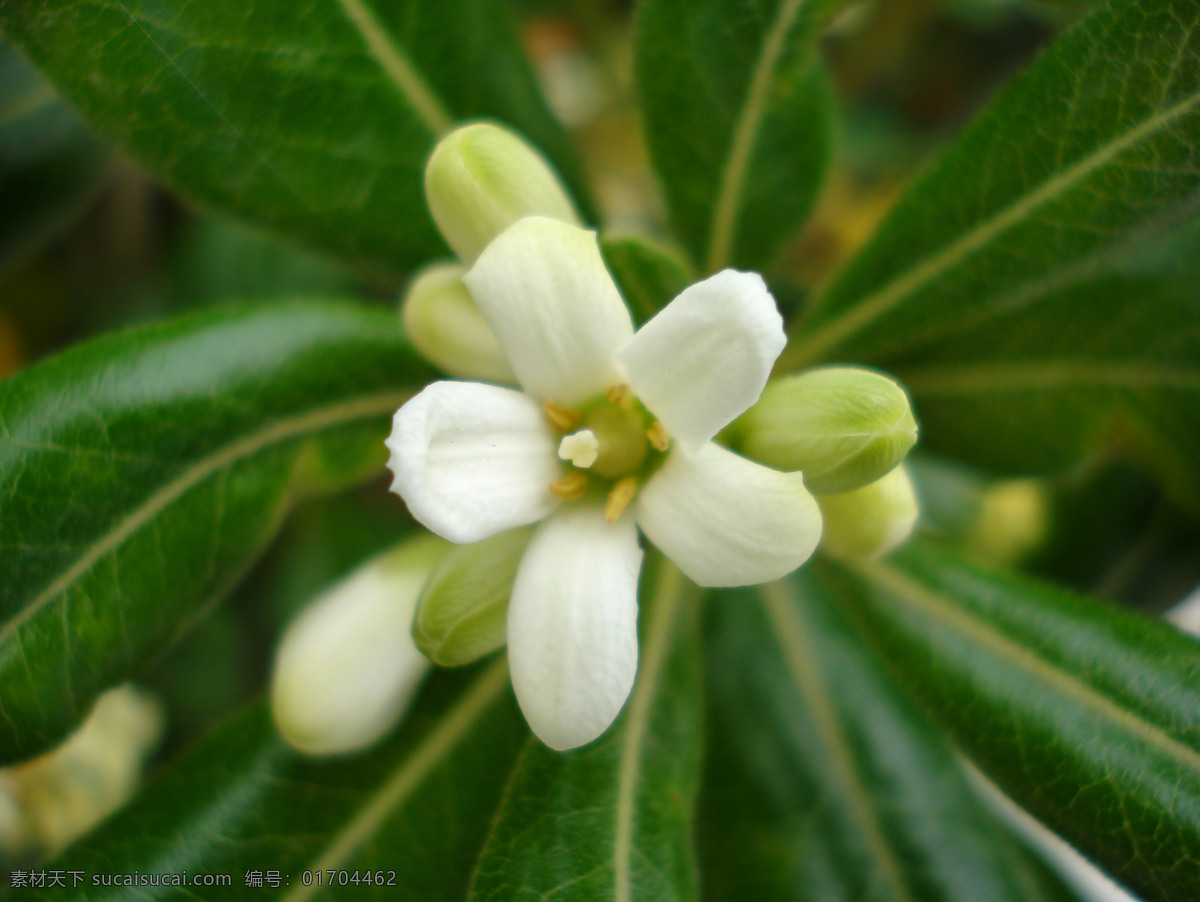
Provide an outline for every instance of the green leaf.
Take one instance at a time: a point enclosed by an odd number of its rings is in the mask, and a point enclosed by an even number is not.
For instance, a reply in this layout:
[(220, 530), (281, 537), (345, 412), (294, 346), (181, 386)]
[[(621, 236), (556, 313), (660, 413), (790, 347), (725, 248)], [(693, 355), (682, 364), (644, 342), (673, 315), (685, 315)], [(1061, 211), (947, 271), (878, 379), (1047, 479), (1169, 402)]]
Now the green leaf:
[(395, 313), (330, 302), (296, 302), (194, 315), (92, 341), (0, 383), (0, 553), (6, 565), (0, 588), (0, 761), (24, 757), (43, 749), (81, 718), (98, 692), (135, 674), (231, 587), (270, 541), (291, 504), (298, 497), (347, 485), (379, 471), (386, 456), (382, 443), (391, 413), (431, 374), (403, 340)]
[(165, 278), (152, 297), (155, 312), (161, 316), (233, 301), (281, 299), (297, 296), (355, 296), (367, 288), (348, 270), (309, 250), (261, 229), (250, 227), (229, 218), (213, 216), (194, 219), (179, 238), (167, 263)]
[(815, 45), (820, 31), (840, 2), (831, 0), (643, 0), (638, 9), (636, 53), (638, 83), (649, 148), (663, 188), (675, 229), (704, 273), (730, 265), (759, 270), (770, 264), (784, 242), (796, 232), (817, 196), (830, 157), (833, 107), (832, 93)]
[(645, 322), (690, 284), (693, 277), (688, 266), (674, 251), (656, 242), (639, 236), (609, 232), (601, 235), (600, 246), (604, 260), (632, 312), (635, 323), (639, 325)]
[(1082, 459), (1100, 443), (1115, 454), (1147, 467), (1176, 501), (1200, 513), (1200, 455), (1196, 455), (1196, 438), (1200, 433), (1200, 225), (1173, 236), (1151, 235), (1088, 265), (1089, 272), (1077, 272), (1034, 306), (1009, 314), (1003, 323), (966, 328), (954, 338), (926, 348), (921, 355), (893, 365), (917, 399), (925, 444), (996, 470), (1019, 473), (1059, 471)]
[(751, 591), (711, 596), (707, 631), (710, 719), (700, 838), (706, 893), (710, 899), (851, 899), (908, 902), (1008, 900), (1015, 902), (1064, 897), (1036, 866), (1015, 850), (1004, 830), (980, 804), (954, 756), (841, 613), (837, 596), (809, 567), (794, 578)]
[(300, 9), (285, 0), (216, 0), (199, 4), (173, 0), (52, 0), (38, 4), (12, 3), (0, 7), (0, 24), (55, 81), (64, 94), (102, 131), (181, 192), (301, 238), (357, 263), (370, 262), (394, 272), (445, 251), (425, 207), (422, 184), (424, 163), (434, 141), (461, 117), (493, 116), (513, 124), (550, 155), (578, 191), (580, 182), (566, 138), (542, 101), (502, 4), (457, 0), (317, 0)]
[(107, 154), (103, 145), (16, 50), (0, 39), (0, 271), (14, 264), (72, 222), (99, 188)]
[(985, 571), (933, 546), (915, 542), (885, 562), (858, 566), (858, 576), (838, 578), (844, 601), (860, 617), (868, 634), (883, 646), (892, 665), (959, 746), (1004, 791), (1132, 889), (1151, 901), (1190, 899), (1200, 884), (1200, 643), (1164, 623), (1045, 587), (1028, 579)]
[(692, 807), (698, 780), (701, 733), (699, 639), (696, 617), (698, 594), (673, 566), (663, 562), (643, 575), (643, 584), (654, 585), (644, 602), (639, 673), (625, 712), (601, 739), (581, 750), (558, 754), (531, 738), (520, 757), (476, 869), (470, 899), (567, 898), (573, 900), (696, 899), (698, 892), (691, 840)]
[(818, 298), (796, 329), (782, 365), (788, 369), (825, 359), (872, 362), (894, 372), (913, 390), (926, 443), (985, 465), (1020, 472), (1043, 472), (1064, 467), (1102, 439), (1149, 463), (1178, 495), (1200, 511), (1200, 457), (1194, 453), (1200, 406), (1200, 231), (1194, 226), (1200, 206), (1200, 80), (1200, 7), (1190, 0), (1121, 0), (1102, 6), (1061, 37), (913, 186), (875, 236)]
[[(502, 661), (468, 675), (435, 674), (396, 735), (370, 753), (337, 759), (307, 759), (290, 750), (278, 736), (263, 703), (233, 718), (150, 781), (128, 809), (64, 853), (60, 867), (97, 874), (228, 874), (233, 880), (229, 887), (91, 887), (82, 897), (94, 902), (131, 898), (207, 900), (240, 899), (263, 891), (285, 902), (297, 902), (319, 895), (329, 898), (462, 900), (469, 874), (511, 764), (527, 732), (507, 690), (508, 678)], [(328, 887), (328, 870), (372, 873), (372, 883), (319, 889), (318, 878)], [(246, 875), (278, 870), (283, 887), (247, 889)], [(384, 886), (374, 885), (375, 873), (383, 871)]]

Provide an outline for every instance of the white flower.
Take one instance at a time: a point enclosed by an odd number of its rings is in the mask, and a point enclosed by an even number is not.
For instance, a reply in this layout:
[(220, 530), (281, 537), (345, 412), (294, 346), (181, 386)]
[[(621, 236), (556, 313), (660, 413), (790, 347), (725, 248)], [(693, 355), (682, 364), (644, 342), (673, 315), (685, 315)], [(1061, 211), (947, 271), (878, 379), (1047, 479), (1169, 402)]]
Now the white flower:
[(809, 558), (820, 538), (821, 516), (799, 473), (780, 472), (741, 457), (710, 440), (757, 399), (785, 342), (780, 313), (760, 276), (728, 269), (685, 290), (635, 334), (628, 311), (602, 261), (595, 234), (567, 223), (536, 216), (521, 219), (489, 244), (463, 279), (499, 342), (524, 392), (483, 383), (443, 381), (432, 384), (397, 412), (389, 442), (395, 490), (422, 524), (451, 541), (467, 544), (541, 519), (520, 562), (508, 612), (507, 643), (514, 690), (528, 723), (545, 744), (563, 751), (592, 741), (613, 722), (631, 689), (637, 664), (637, 582), (642, 558), (637, 527), (691, 579), (703, 586), (749, 585), (781, 578)]

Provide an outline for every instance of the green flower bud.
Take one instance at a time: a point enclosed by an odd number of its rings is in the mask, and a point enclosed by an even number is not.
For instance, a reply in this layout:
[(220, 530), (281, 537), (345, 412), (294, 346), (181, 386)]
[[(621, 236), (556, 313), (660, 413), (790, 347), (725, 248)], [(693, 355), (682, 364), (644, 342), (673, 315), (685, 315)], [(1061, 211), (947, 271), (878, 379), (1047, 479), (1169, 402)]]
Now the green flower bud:
[(542, 155), (514, 134), (493, 124), (475, 124), (456, 129), (436, 146), (426, 168), (425, 181), (426, 197), (434, 220), (448, 244), (465, 264), (470, 265), (488, 244), (511, 224), (526, 216), (539, 215), (578, 225), (579, 217), (561, 182)]
[(735, 440), (746, 455), (778, 469), (803, 472), (806, 486), (814, 493), (844, 493), (873, 482), (894, 468), (915, 444), (918, 431), (905, 392), (897, 383), (878, 373), (858, 368), (831, 366), (771, 381), (756, 404), (735, 425)]
[(821, 550), (834, 557), (847, 560), (858, 560), (878, 557), (897, 547), (911, 535), (918, 513), (918, 503), (906, 468), (902, 463), (882, 478), (851, 492), (816, 496), (823, 518)]
[(442, 561), (433, 573), (421, 595), (413, 627), (413, 636), (418, 647), (433, 661), (441, 666), (452, 667), (469, 664), (505, 645), (507, 607), (520, 560), (532, 530), (526, 527), (507, 531), (477, 543), (455, 547)]
[(421, 535), (366, 563), (308, 605), (286, 630), (276, 656), (270, 692), (273, 717), (282, 737), (297, 750), (314, 755), (345, 753), (365, 748), (381, 738), (402, 715), (428, 665), (411, 640), (411, 624), (420, 590), (439, 559), (450, 546), (434, 536)]
[(427, 359), (453, 377), (507, 383), (516, 381), (495, 336), (461, 280), (465, 269), (457, 264), (434, 264), (421, 271), (411, 285), (402, 304), (402, 317), (407, 334), (414, 347)]

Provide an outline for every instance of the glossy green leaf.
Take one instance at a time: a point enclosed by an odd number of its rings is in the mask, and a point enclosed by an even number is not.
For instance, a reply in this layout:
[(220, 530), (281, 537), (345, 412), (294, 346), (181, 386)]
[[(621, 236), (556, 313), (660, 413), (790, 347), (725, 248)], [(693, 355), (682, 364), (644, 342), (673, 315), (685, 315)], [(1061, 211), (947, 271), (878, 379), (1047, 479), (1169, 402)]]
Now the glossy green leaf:
[(656, 242), (639, 236), (616, 233), (603, 233), (600, 239), (601, 250), (605, 262), (633, 315), (635, 322), (640, 325), (650, 318), (692, 282), (690, 268), (675, 252)]
[(915, 184), (872, 240), (817, 299), (795, 330), (785, 367), (825, 360), (873, 362), (895, 373), (913, 390), (925, 444), (969, 457), (975, 463), (1021, 472), (1045, 472), (1075, 462), (1084, 450), (1104, 440), (1149, 463), (1178, 495), (1200, 510), (1200, 460), (1194, 438), (1200, 428), (1200, 232), (1194, 226), (1200, 201), (1200, 8), (1192, 0), (1119, 0), (1101, 7), (1062, 36)]
[(363, 291), (362, 280), (356, 279), (352, 272), (309, 250), (263, 229), (248, 226), (226, 217), (211, 216), (196, 219), (180, 236), (167, 264), (166, 278), (151, 299), (155, 310), (162, 316), (231, 301), (285, 299), (296, 296), (355, 296)]
[[(334, 759), (306, 759), (287, 747), (275, 731), (265, 705), (257, 705), (230, 720), (149, 781), (128, 809), (62, 855), (59, 867), (86, 871), (88, 884), (72, 897), (82, 900), (238, 900), (265, 893), (282, 902), (319, 898), (461, 900), (507, 773), (527, 732), (511, 697), (503, 662), (466, 674), (433, 676), (397, 734), (369, 753)], [(230, 876), (229, 887), (93, 887), (94, 874), (180, 874)], [(369, 871), (371, 884), (340, 882)], [(246, 879), (255, 872), (264, 883), (249, 888)], [(279, 887), (266, 882), (270, 871), (278, 872)], [(335, 872), (332, 890), (327, 869)], [(374, 882), (382, 871), (383, 886)]]
[(698, 898), (690, 825), (699, 769), (701, 733), (699, 638), (697, 623), (698, 592), (668, 563), (642, 574), (644, 615), (640, 635), (640, 664), (634, 690), (623, 714), (609, 732), (590, 746), (567, 753), (554, 752), (531, 738), (518, 761), (472, 881), (470, 898), (476, 902), (528, 898), (586, 900), (684, 900)]
[(895, 900), (910, 902), (1009, 900), (1016, 902), (1066, 898), (1061, 889), (1015, 848), (1003, 829), (977, 799), (954, 756), (839, 610), (839, 599), (809, 566), (796, 577), (758, 590), (711, 596), (709, 605), (707, 672), (711, 714), (699, 842), (708, 899)]
[(819, 191), (830, 155), (833, 102), (828, 80), (817, 53), (817, 37), (840, 0), (645, 0), (638, 6), (637, 77), (648, 143), (676, 230), (704, 273), (730, 266), (762, 270), (797, 230)]
[(104, 146), (15, 49), (0, 39), (0, 271), (34, 250), (71, 222), (99, 187), (107, 155)]
[(567, 140), (542, 101), (501, 4), (456, 0), (309, 0), (301, 6), (282, 0), (214, 0), (207, 2), (132, 0), (54, 0), (42, 3), (9, 3), (0, 8), (0, 25), (28, 51), (67, 96), (98, 128), (183, 193), (302, 238), (353, 261), (373, 263), (393, 272), (445, 251), (425, 208), (422, 181), (424, 162), (436, 138), (461, 117), (491, 116), (513, 124), (548, 153), (578, 189)]
[(0, 552), (6, 575), (0, 586), (0, 761), (40, 752), (82, 716), (97, 693), (137, 672), (233, 584), (269, 542), (292, 502), (302, 495), (339, 488), (379, 471), (387, 455), (382, 445), (393, 410), (431, 375), (404, 341), (394, 313), (329, 302), (295, 302), (201, 314), (106, 337), (78, 347), (0, 383)]
[(1092, 264), (1089, 271), (1062, 283), (1038, 304), (1007, 316), (1003, 322), (976, 326), (893, 365), (916, 398), (925, 444), (990, 468), (1017, 473), (1060, 471), (1099, 445), (1150, 470), (1175, 501), (1200, 512), (1200, 456), (1196, 451), (1200, 430), (1200, 226), (1173, 236), (1152, 234)]
[(937, 547), (915, 542), (885, 562), (859, 566), (857, 575), (837, 578), (844, 600), (862, 620), (865, 631), (882, 645), (891, 664), (964, 752), (1010, 796), (1147, 900), (1175, 901), (1193, 897), (1200, 882), (1200, 643), (1165, 623), (1054, 590), (1025, 578), (984, 571)]

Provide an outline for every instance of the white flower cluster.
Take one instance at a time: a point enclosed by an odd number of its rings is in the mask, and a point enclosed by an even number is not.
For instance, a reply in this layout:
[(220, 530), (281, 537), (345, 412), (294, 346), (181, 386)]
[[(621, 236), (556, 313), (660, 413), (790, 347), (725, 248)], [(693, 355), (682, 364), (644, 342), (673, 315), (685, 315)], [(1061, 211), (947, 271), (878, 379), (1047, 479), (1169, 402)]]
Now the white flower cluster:
[[(708, 587), (752, 585), (781, 578), (808, 560), (822, 538), (822, 510), (800, 471), (811, 468), (832, 493), (863, 486), (894, 467), (916, 438), (903, 390), (882, 376), (858, 370), (779, 381), (753, 426), (759, 445), (751, 461), (713, 440), (758, 400), (785, 342), (782, 318), (764, 281), (758, 274), (725, 270), (686, 288), (638, 331), (605, 264), (595, 232), (582, 229), (564, 189), (539, 155), (513, 135), (493, 126), (474, 125), (448, 135), (433, 153), (425, 178), (432, 215), (462, 264), (437, 264), (418, 277), (405, 304), (405, 321), (414, 344), (453, 376), (490, 381), (438, 381), (427, 387), (397, 411), (388, 443), (394, 487), (418, 522), (453, 544), (479, 543), (478, 559), (523, 545), (503, 624), (488, 611), (471, 631), (479, 655), (506, 641), (515, 696), (534, 733), (551, 748), (565, 750), (593, 741), (614, 722), (631, 690), (637, 669), (637, 588), (643, 558), (639, 531), (695, 583)], [(389, 690), (357, 706), (342, 690), (296, 689), (298, 677), (277, 680), (276, 718), (295, 744), (310, 751), (339, 751), (360, 746), (395, 720), (401, 672), (417, 669), (381, 664)], [(870, 520), (870, 485), (828, 498), (831, 510), (853, 510), (849, 532), (831, 531), (832, 547), (875, 552), (911, 529), (912, 515), (873, 523), (868, 536), (853, 525)], [(361, 636), (330, 658), (346, 662), (361, 685), (375, 670), (357, 646), (388, 647), (364, 625), (333, 631)], [(856, 417), (886, 418), (889, 430), (881, 437), (819, 402), (831, 389), (851, 392)], [(286, 645), (279, 659), (297, 674), (328, 631), (306, 627), (305, 651)], [(403, 616), (409, 619), (432, 561), (404, 585)], [(434, 624), (458, 618), (461, 597), (417, 619)], [(473, 649), (440, 649), (447, 657), (469, 661)], [(891, 480), (912, 498), (906, 475), (898, 467)], [(365, 709), (360, 726), (340, 723)], [(406, 634), (402, 658), (416, 654)]]
[(629, 311), (604, 265), (595, 233), (547, 216), (524, 216), (489, 242), (462, 279), (495, 337), (522, 391), (480, 382), (443, 381), (432, 384), (399, 410), (389, 443), (396, 490), (416, 519), (435, 533), (455, 543), (477, 542), (503, 531), (539, 521), (518, 568), (507, 615), (508, 654), (515, 693), (532, 730), (549, 746), (564, 750), (592, 741), (612, 723), (630, 692), (637, 667), (637, 582), (642, 559), (638, 529), (700, 586), (740, 586), (778, 579), (808, 559), (821, 535), (821, 516), (799, 473), (785, 473), (748, 460), (712, 442), (713, 437), (758, 399), (785, 340), (780, 313), (759, 275), (726, 270), (687, 289), (635, 334)]

